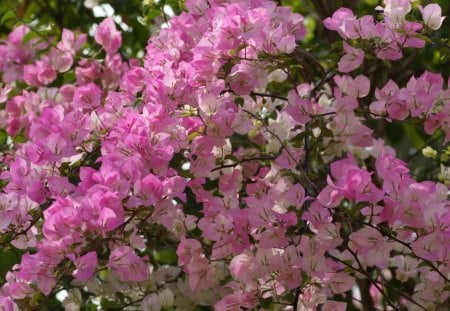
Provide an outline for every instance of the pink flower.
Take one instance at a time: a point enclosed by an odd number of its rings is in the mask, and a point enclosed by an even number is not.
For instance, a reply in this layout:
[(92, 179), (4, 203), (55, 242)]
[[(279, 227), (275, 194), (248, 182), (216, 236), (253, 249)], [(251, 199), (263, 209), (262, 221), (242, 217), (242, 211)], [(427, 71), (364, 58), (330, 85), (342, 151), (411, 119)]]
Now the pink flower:
[(377, 100), (370, 105), (370, 110), (375, 114), (381, 115), (385, 115), (387, 111), (386, 112), (387, 107), (396, 97), (399, 91), (398, 85), (393, 81), (389, 80), (384, 86), (381, 90), (376, 88), (375, 92), (375, 96)]
[(334, 80), (343, 93), (347, 94), (354, 98), (366, 97), (369, 93), (370, 89), (370, 81), (367, 77), (363, 75), (359, 75), (354, 79), (347, 75), (342, 76), (335, 76)]
[(356, 69), (363, 63), (365, 54), (363, 50), (355, 48), (344, 42), (343, 44), (346, 55), (342, 56), (338, 64), (338, 69), (339, 71), (344, 73), (348, 73)]
[(420, 257), (431, 261), (444, 260), (448, 255), (448, 249), (442, 246), (446, 244), (444, 234), (443, 236), (442, 232), (436, 231), (438, 232), (433, 232), (429, 234), (422, 236), (415, 241), (411, 245), (413, 250), (416, 255)]
[(70, 53), (61, 51), (53, 48), (50, 54), (50, 59), (51, 65), (53, 69), (59, 72), (65, 72), (69, 70), (72, 67), (73, 63), (73, 57)]
[(80, 34), (75, 36), (75, 34), (71, 31), (67, 29), (63, 29), (61, 41), (57, 44), (58, 49), (62, 51), (67, 52), (72, 55), (75, 55), (76, 51), (77, 51), (82, 47), (85, 42), (87, 38), (86, 34)]
[(193, 258), (201, 255), (202, 253), (202, 247), (199, 241), (198, 241), (194, 239), (188, 239), (182, 238), (179, 244), (176, 252), (178, 257), (178, 262), (180, 266), (185, 265), (189, 263)]
[(123, 281), (141, 282), (147, 280), (149, 274), (147, 266), (143, 259), (137, 256), (130, 247), (124, 246), (119, 246), (112, 251), (109, 260), (108, 267), (114, 272), (119, 275), (120, 279)]
[(13, 298), (9, 297), (0, 296), (0, 304), (2, 307), (2, 311), (19, 311), (19, 309), (18, 305), (14, 302)]
[(103, 48), (106, 52), (111, 54), (117, 52), (121, 45), (122, 41), (121, 32), (117, 30), (114, 21), (111, 17), (108, 17), (98, 26), (95, 35), (95, 40), (98, 44), (102, 45)]
[(28, 65), (24, 66), (24, 80), (29, 84), (36, 87), (49, 84), (56, 79), (56, 72), (48, 62), (44, 61), (38, 61), (32, 65)]
[(214, 284), (213, 276), (214, 278), (214, 268), (210, 264), (208, 259), (203, 256), (197, 256), (186, 266), (186, 270), (189, 274), (189, 285), (192, 291), (208, 288)]
[(4, 86), (0, 86), (0, 104), (6, 102), (8, 93), (12, 90), (12, 86), (11, 85), (8, 85)]
[(340, 294), (344, 293), (348, 291), (353, 287), (356, 282), (355, 278), (354, 278), (346, 273), (342, 272), (337, 272), (339, 273), (333, 273), (329, 275), (330, 279), (328, 283), (331, 289), (334, 294)]
[(97, 255), (95, 251), (91, 251), (84, 255), (78, 258), (77, 258), (72, 254), (71, 253), (68, 257), (73, 260), (76, 266), (76, 268), (73, 273), (73, 276), (77, 279), (83, 281), (87, 281), (93, 276), (95, 269), (97, 265)]
[(368, 266), (377, 266), (380, 268), (384, 268), (387, 266), (391, 251), (393, 247), (392, 243), (387, 242), (379, 231), (373, 228), (369, 227), (363, 227), (363, 228), (350, 234), (349, 248), (354, 252), (358, 254), (358, 258), (362, 259), (362, 263)]
[(340, 34), (342, 38), (347, 39), (356, 39), (360, 36), (355, 31), (356, 21), (356, 17), (350, 9), (346, 8), (340, 8), (334, 12), (331, 18), (330, 17), (326, 18), (323, 22), (325, 27), (328, 29), (336, 31)]
[(256, 267), (255, 266), (253, 262), (252, 263), (253, 258), (247, 254), (241, 254), (236, 256), (230, 261), (229, 268), (231, 274), (234, 278), (249, 282), (253, 279), (252, 274), (256, 271), (254, 271)]
[(144, 196), (147, 201), (148, 199), (148, 204), (153, 204), (157, 202), (161, 197), (163, 193), (163, 185), (159, 178), (156, 176), (152, 174), (148, 174), (148, 175), (144, 177), (141, 181), (136, 184), (136, 191), (138, 191)]
[(186, 181), (185, 179), (179, 176), (176, 176), (165, 179), (163, 182), (163, 193), (171, 197), (177, 197), (184, 202), (186, 202), (186, 192), (185, 194)]
[(205, 12), (208, 8), (208, 2), (205, 0), (186, 0), (185, 5), (187, 6), (186, 7), (190, 13), (198, 15), (204, 14)]
[(233, 67), (229, 76), (230, 80), (230, 86), (233, 91), (238, 95), (249, 95), (255, 86), (257, 82), (257, 78), (256, 78), (254, 73), (255, 69), (248, 65), (244, 64), (238, 64)]
[[(30, 295), (32, 295), (34, 291), (27, 282), (19, 281), (18, 280), (11, 284), (10, 283), (9, 292), (12, 298), (17, 299), (23, 299)], [(12, 272), (8, 272), (8, 274), (10, 273)]]
[(80, 108), (91, 109), (95, 108), (99, 106), (101, 101), (101, 91), (99, 87), (93, 83), (89, 83), (89, 84), (76, 88), (74, 95), (73, 101), (75, 107)]

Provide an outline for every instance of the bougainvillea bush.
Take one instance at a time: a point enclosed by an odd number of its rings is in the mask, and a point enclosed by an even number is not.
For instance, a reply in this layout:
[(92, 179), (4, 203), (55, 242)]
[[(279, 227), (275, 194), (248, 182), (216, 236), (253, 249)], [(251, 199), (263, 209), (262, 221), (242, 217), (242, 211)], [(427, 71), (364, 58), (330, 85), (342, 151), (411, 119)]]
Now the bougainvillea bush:
[[(448, 310), (450, 293), (450, 218), (449, 183), (450, 99), (448, 73), (427, 70), (409, 75), (407, 69), (431, 45), (447, 43), (438, 36), (444, 17), (439, 4), (397, 0), (386, 0), (364, 16), (344, 6), (319, 19), (325, 29), (319, 35), (331, 37), (326, 56), (316, 57), (314, 44), (322, 39), (311, 35), (311, 20), (271, 0), (186, 0), (181, 13), (169, 19), (149, 39), (143, 59), (129, 58), (120, 50), (125, 36), (111, 16), (103, 20), (89, 35), (63, 28), (53, 36), (18, 18), (11, 31), (0, 43), (0, 105), (1, 145), (0, 242), (7, 271), (1, 274), (0, 310), (326, 310)], [(419, 148), (411, 158), (418, 156), (440, 168), (440, 173), (416, 174), (409, 159), (396, 157), (396, 145), (383, 133), (396, 124), (411, 124), (435, 147)], [(399, 65), (408, 76), (382, 74)]]

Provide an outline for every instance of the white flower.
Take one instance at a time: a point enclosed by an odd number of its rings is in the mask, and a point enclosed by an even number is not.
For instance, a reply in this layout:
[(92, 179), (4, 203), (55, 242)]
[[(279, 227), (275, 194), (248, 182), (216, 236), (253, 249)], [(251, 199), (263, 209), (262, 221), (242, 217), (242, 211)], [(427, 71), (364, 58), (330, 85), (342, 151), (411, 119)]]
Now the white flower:
[(167, 308), (172, 306), (174, 302), (174, 297), (173, 292), (168, 288), (166, 288), (160, 292), (159, 295), (159, 300), (160, 304), (163, 308)]
[(94, 7), (99, 5), (99, 1), (97, 0), (85, 0), (84, 3), (83, 3), (86, 8), (91, 9)]
[(430, 29), (434, 30), (438, 30), (441, 26), (445, 18), (446, 17), (442, 17), (442, 12), (441, 8), (438, 4), (434, 3), (428, 5), (423, 8), (422, 6), (419, 6), (419, 10), (421, 11), (425, 26)]
[(82, 304), (82, 298), (81, 293), (79, 289), (75, 288), (76, 289), (71, 290), (68, 292), (68, 296), (64, 299), (63, 304), (65, 311), (79, 311)]

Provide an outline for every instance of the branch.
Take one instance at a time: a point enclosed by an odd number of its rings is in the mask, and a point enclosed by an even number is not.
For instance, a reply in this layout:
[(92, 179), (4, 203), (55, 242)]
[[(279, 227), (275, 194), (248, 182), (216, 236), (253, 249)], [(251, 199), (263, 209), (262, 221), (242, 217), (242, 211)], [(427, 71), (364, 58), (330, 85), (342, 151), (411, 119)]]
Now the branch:
[(382, 229), (370, 223), (365, 222), (356, 220), (357, 221), (364, 225), (368, 226), (375, 229), (379, 232), (384, 236), (388, 238), (401, 244), (413, 252), (410, 254), (415, 258), (421, 260), (433, 270), (439, 274), (446, 282), (450, 284), (450, 279), (443, 274), (432, 262), (415, 254), (414, 253), (412, 247), (407, 243), (399, 239)]
[(235, 167), (236, 166), (242, 163), (246, 162), (255, 161), (274, 160), (276, 159), (276, 157), (272, 157), (266, 156), (268, 157), (262, 157), (246, 158), (234, 163), (230, 164), (226, 164), (216, 167), (210, 171), (212, 172), (225, 168)]
[[(400, 309), (391, 302), (389, 298), (380, 286), (378, 281), (373, 280), (369, 274), (363, 269), (361, 264), (355, 253), (349, 250), (357, 262), (361, 269), (356, 268), (344, 261), (328, 253), (327, 252), (326, 256), (342, 264), (356, 272), (363, 274), (380, 292), (388, 304), (396, 311), (400, 311)], [(428, 310), (423, 306), (414, 300), (414, 299), (386, 283), (383, 283), (379, 283), (390, 288), (403, 297), (416, 305), (422, 309), (426, 311)]]
[(279, 99), (286, 101), (288, 100), (287, 98), (279, 95), (274, 94), (262, 93), (255, 92), (251, 92), (251, 95), (264, 97), (268, 97), (272, 98)]
[(290, 158), (296, 163), (299, 170), (301, 171), (305, 178), (311, 185), (315, 190), (318, 194), (319, 190), (315, 183), (310, 180), (309, 177), (306, 172), (302, 170), (301, 163), (299, 163), (289, 150), (286, 145), (281, 139), (281, 138), (272, 131), (269, 128), (264, 121), (258, 116), (251, 112), (247, 110), (243, 109), (242, 111), (243, 111), (250, 115), (261, 122), (266, 130), (280, 143), (282, 147), (287, 153)]
[(0, 242), (0, 246), (4, 246), (15, 240), (18, 236), (25, 234), (41, 219), (42, 215), (42, 213), (41, 212), (38, 218), (37, 216), (35, 220), (34, 218), (33, 220), (29, 225), (29, 226), (21, 231), (15, 233), (12, 237), (1, 243)]
[(321, 74), (325, 74), (326, 72), (324, 68), (320, 62), (311, 54), (304, 50), (298, 46), (297, 46), (292, 54), (291, 54), (294, 58), (296, 60), (303, 64), (303, 60), (309, 61), (310, 62), (316, 65), (316, 66), (321, 73)]

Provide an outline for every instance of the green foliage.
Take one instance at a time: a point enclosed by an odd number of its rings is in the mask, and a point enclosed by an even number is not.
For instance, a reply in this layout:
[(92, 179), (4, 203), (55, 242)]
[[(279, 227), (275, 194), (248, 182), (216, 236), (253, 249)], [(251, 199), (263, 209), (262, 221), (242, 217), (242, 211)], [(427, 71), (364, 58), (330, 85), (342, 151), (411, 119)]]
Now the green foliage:
[(3, 284), (6, 273), (10, 270), (13, 265), (19, 263), (20, 259), (24, 252), (15, 248), (0, 248), (0, 280)]

